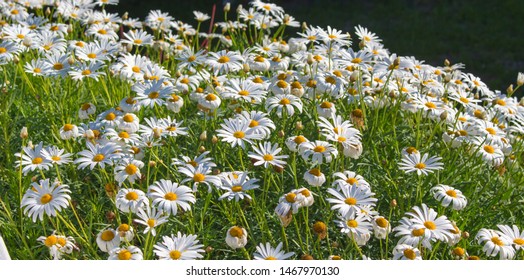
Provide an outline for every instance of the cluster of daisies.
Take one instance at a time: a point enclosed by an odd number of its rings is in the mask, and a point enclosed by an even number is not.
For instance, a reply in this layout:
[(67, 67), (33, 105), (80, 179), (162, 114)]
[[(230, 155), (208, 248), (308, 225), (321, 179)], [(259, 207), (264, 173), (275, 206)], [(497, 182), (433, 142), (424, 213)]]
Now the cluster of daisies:
[[(103, 6), (117, 4), (119, 0), (50, 1), (1, 1), (3, 23), (0, 27), (0, 66), (30, 58), (23, 66), (26, 74), (56, 81), (70, 79), (78, 83), (116, 79), (129, 86), (129, 94), (114, 104), (101, 104), (93, 100), (81, 104), (76, 117), (78, 123), (63, 123), (57, 134), (69, 151), (56, 145), (29, 144), (16, 154), (16, 168), (25, 175), (41, 175), (43, 179), (33, 182), (22, 197), (21, 208), (34, 222), (56, 217), (64, 222), (60, 212), (70, 206), (72, 191), (63, 181), (67, 166), (75, 165), (77, 172), (102, 172), (100, 184), (105, 184), (111, 202), (121, 216), (129, 219), (99, 229), (96, 239), (97, 249), (107, 255), (108, 259), (137, 260), (152, 257), (177, 260), (205, 258), (206, 252), (197, 235), (170, 232), (176, 218), (193, 209), (201, 193), (218, 194), (218, 200), (228, 202), (251, 201), (268, 193), (270, 169), (280, 174), (289, 169), (291, 190), (278, 189), (279, 197), (269, 197), (268, 205), (276, 205), (274, 211), (285, 228), (301, 208), (316, 207), (315, 200), (324, 200), (336, 217), (332, 222), (360, 251), (373, 237), (380, 240), (399, 239), (392, 252), (393, 259), (421, 259), (425, 250), (432, 250), (436, 241), (455, 246), (464, 235), (453, 221), (424, 204), (412, 208), (395, 226), (376, 210), (380, 187), (372, 187), (364, 177), (351, 170), (332, 171), (329, 188), (321, 189), (328, 180), (322, 170), (329, 171), (332, 164), (361, 158), (363, 151), (364, 112), (358, 108), (378, 109), (397, 106), (405, 113), (444, 124), (447, 128), (441, 138), (453, 148), (462, 148), (494, 167), (516, 163), (512, 145), (524, 136), (524, 106), (511, 94), (524, 84), (524, 75), (519, 74), (516, 89), (508, 88), (508, 94), (490, 90), (477, 76), (461, 72), (463, 65), (446, 63), (445, 67), (434, 67), (414, 58), (390, 54), (375, 34), (360, 26), (356, 28), (359, 49), (353, 50), (351, 34), (332, 28), (304, 26), (298, 36), (283, 40), (285, 27), (299, 27), (298, 22), (277, 5), (254, 0), (248, 9), (237, 7), (238, 20), (214, 23), (222, 33), (201, 33), (198, 27), (211, 17), (194, 11), (197, 29), (159, 10), (151, 11), (144, 21), (106, 12)], [(500, 225), (500, 231), (483, 229), (476, 236), (486, 255), (511, 260), (522, 247), (524, 234), (515, 226)], [(443, 169), (442, 157), (420, 153), (416, 147), (407, 147), (399, 155), (399, 170), (424, 176)], [(37, 240), (48, 248), (52, 258), (59, 259), (91, 244), (77, 245), (74, 238), (54, 232)], [(211, 142), (219, 148), (208, 151), (202, 146), (198, 153), (185, 155), (198, 128), (189, 126), (191, 119), (180, 119), (184, 115), (201, 119), (213, 126)], [(459, 189), (439, 183), (429, 191), (441, 205), (459, 212), (467, 207), (467, 199)], [(233, 250), (249, 248), (248, 237), (262, 233), (247, 232), (248, 225), (234, 225), (224, 234), (226, 244)], [(283, 251), (283, 244), (261, 243), (252, 250), (254, 259), (288, 259), (296, 253)], [(319, 221), (312, 228), (321, 240), (327, 236), (326, 225)], [(470, 257), (464, 248), (455, 247), (450, 254), (461, 259)], [(239, 152), (237, 162), (223, 162), (226, 153)], [(300, 119), (309, 119), (314, 131), (307, 133)], [(42, 11), (51, 5), (56, 8), (38, 16), (30, 10)], [(157, 241), (144, 252), (144, 239)], [(205, 144), (208, 132), (204, 130), (197, 139)], [(297, 173), (297, 165), (306, 167), (303, 175)], [(60, 18), (65, 23), (56, 23), (52, 18)], [(174, 157), (163, 159), (174, 150)], [(243, 163), (246, 156), (252, 165)], [(334, 254), (329, 259), (342, 259)]]

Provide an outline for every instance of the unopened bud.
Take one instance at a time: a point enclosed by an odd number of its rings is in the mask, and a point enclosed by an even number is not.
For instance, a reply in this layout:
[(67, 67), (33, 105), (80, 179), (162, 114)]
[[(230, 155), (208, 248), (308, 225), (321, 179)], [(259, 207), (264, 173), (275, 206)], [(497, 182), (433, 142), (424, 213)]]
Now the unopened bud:
[(85, 137), (88, 139), (94, 139), (95, 137), (94, 131), (90, 129), (89, 129), (85, 131)]
[(72, 63), (73, 65), (76, 61), (74, 57), (69, 57), (68, 60), (68, 64), (72, 65)]
[(275, 172), (281, 174), (279, 173), (283, 173), (284, 169), (283, 167), (278, 166), (274, 165), (276, 166), (273, 166), (273, 169)]
[(395, 208), (396, 208), (398, 204), (397, 203), (396, 199), (392, 199), (390, 202), (390, 207)]
[(20, 134), (20, 138), (25, 139), (29, 138), (28, 137), (28, 131), (27, 127), (23, 127), (21, 130)]
[(506, 89), (506, 91), (508, 95), (512, 95), (514, 92), (513, 84), (509, 84), (511, 85)]
[(245, 63), (243, 65), (243, 70), (245, 73), (249, 73), (250, 72), (250, 68), (249, 64)]
[(212, 143), (214, 144), (218, 143), (218, 139), (217, 136), (214, 135), (211, 140)]
[(201, 141), (206, 141), (207, 139), (207, 131), (204, 131), (200, 134), (199, 139)]
[(107, 219), (109, 223), (113, 222), (114, 218), (115, 220), (116, 214), (112, 211), (110, 211), (106, 213), (106, 219)]
[(122, 19), (124, 20), (127, 20), (129, 17), (129, 13), (127, 11), (122, 15)]
[(314, 257), (308, 254), (305, 254), (301, 256), (301, 260), (314, 260)]
[(516, 83), (519, 87), (524, 85), (524, 73), (520, 73), (520, 71), (518, 74)]
[(236, 11), (238, 12), (236, 13), (240, 13), (243, 9), (242, 3), (241, 5), (240, 3), (237, 7)]
[(444, 65), (448, 67), (451, 65), (450, 61), (447, 59), (444, 60)]
[(447, 111), (443, 111), (440, 115), (440, 119), (443, 121), (447, 119), (448, 115), (448, 112)]
[(461, 236), (463, 239), (467, 239), (471, 236), (470, 235), (467, 231), (463, 231)]
[(73, 32), (73, 27), (70, 23), (67, 28), (67, 33), (69, 33), (69, 34)]
[(285, 136), (285, 132), (282, 130), (281, 129), (278, 133), (278, 137), (283, 138)]
[(393, 66), (395, 66), (396, 67), (400, 65), (400, 59), (398, 56), (393, 62)]
[(364, 49), (366, 47), (366, 43), (365, 40), (363, 40), (359, 42), (359, 47), (360, 49)]
[(445, 83), (449, 83), (451, 81), (452, 75), (448, 73), (448, 74), (445, 75), (444, 80)]
[(210, 246), (207, 246), (205, 250), (207, 254), (208, 253), (212, 253), (210, 252), (214, 251), (214, 248)]
[(45, 15), (48, 16), (52, 13), (51, 12), (50, 7), (47, 7), (45, 11)]
[(133, 45), (131, 44), (126, 44), (126, 50), (127, 52), (131, 52), (133, 47)]
[(221, 170), (219, 169), (213, 169), (212, 172), (213, 175), (219, 175), (221, 172)]
[(149, 161), (148, 165), (150, 166), (148, 167), (156, 167), (157, 163), (154, 161)]
[(207, 150), (206, 149), (204, 146), (200, 146), (198, 151), (200, 152), (198, 153), (203, 153)]
[(153, 137), (158, 139), (159, 138), (162, 136), (162, 129), (160, 128), (153, 128)]
[(307, 57), (307, 64), (312, 65), (314, 63), (314, 59), (312, 54), (310, 52)]
[(301, 121), (297, 121), (295, 127), (296, 130), (300, 130), (299, 131), (304, 129), (304, 126)]
[(307, 27), (308, 27), (306, 22), (302, 22), (302, 29), (307, 29)]
[(14, 56), (13, 61), (16, 65), (17, 64), (21, 61), (20, 60), (18, 56)]
[(226, 12), (226, 13), (230, 11), (231, 7), (231, 5), (228, 1), (224, 7), (224, 12)]
[(353, 71), (350, 76), (350, 82), (353, 83), (357, 81), (358, 79), (359, 74), (358, 71)]

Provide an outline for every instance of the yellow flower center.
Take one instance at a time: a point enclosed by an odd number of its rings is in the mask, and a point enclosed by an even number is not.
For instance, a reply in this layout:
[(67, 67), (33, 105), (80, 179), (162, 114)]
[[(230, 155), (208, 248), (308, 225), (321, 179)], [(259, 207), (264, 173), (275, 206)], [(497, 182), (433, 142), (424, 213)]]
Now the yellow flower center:
[(292, 203), (294, 203), (296, 198), (296, 194), (294, 193), (289, 193), (287, 194), (286, 194), (285, 198), (287, 202)]
[(194, 182), (198, 182), (197, 183), (204, 181), (205, 177), (205, 175), (200, 173), (196, 173), (193, 177)]
[(459, 130), (458, 133), (462, 136), (467, 136), (468, 134), (466, 130)]
[(417, 163), (415, 166), (415, 168), (420, 169), (425, 169), (426, 167), (427, 166), (423, 163)]
[(56, 70), (62, 70), (63, 68), (63, 64), (61, 63), (56, 63), (53, 65), (53, 69)]
[(102, 35), (106, 35), (107, 33), (108, 32), (104, 29), (100, 29), (99, 31), (98, 29), (98, 33)]
[(229, 230), (229, 234), (234, 237), (241, 238), (243, 236), (243, 232), (242, 228), (238, 227), (239, 226), (235, 226), (233, 227)]
[(436, 109), (438, 107), (433, 103), (428, 101), (428, 102), (425, 103), (425, 106), (428, 108), (432, 109)]
[(165, 194), (164, 197), (166, 200), (173, 201), (177, 199), (177, 195), (176, 194), (172, 192), (169, 192)]
[(61, 157), (54, 155), (56, 156), (52, 156), (51, 159), (54, 161), (60, 161), (61, 159)]
[(276, 87), (282, 88), (286, 88), (288, 87), (288, 83), (287, 82), (283, 80), (279, 80), (276, 85), (278, 86)]
[(241, 192), (243, 189), (244, 188), (240, 185), (236, 185), (231, 188), (232, 192)]
[(496, 102), (497, 105), (504, 106), (506, 105), (506, 102), (502, 99), (497, 99)]
[(490, 154), (493, 154), (495, 152), (495, 148), (494, 147), (489, 145), (485, 145), (483, 149), (486, 150), (484, 151)]
[(35, 68), (34, 67), (33, 72), (37, 73), (41, 73), (43, 71), (39, 68)]
[(388, 222), (385, 218), (379, 217), (381, 218), (376, 219), (376, 223), (379, 227), (384, 228), (386, 228), (388, 226)]
[(118, 136), (121, 138), (126, 139), (130, 137), (129, 135), (126, 131), (122, 131), (118, 133)]
[(335, 255), (336, 256), (332, 256), (331, 259), (332, 260), (341, 260), (343, 259), (339, 256)]
[(278, 259), (272, 256), (268, 256), (270, 257), (266, 257), (265, 260), (276, 260)]
[(348, 227), (354, 228), (358, 227), (358, 222), (355, 220), (348, 220), (346, 223)]
[(499, 237), (495, 236), (491, 238), (491, 241), (498, 246), (503, 246), (504, 244), (504, 243)]
[(134, 120), (134, 119), (133, 115), (129, 114), (125, 114), (127, 115), (124, 115), (123, 120), (128, 123), (133, 122)]
[(299, 192), (301, 193), (301, 194), (306, 197), (310, 197), (311, 196), (311, 192), (309, 190), (305, 189)]
[(118, 256), (117, 254), (119, 260), (130, 260), (132, 256), (132, 253), (129, 251), (125, 249), (122, 249), (118, 254)]
[(7, 49), (3, 47), (0, 47), (0, 54), (6, 53), (7, 51)]
[(236, 138), (241, 139), (245, 137), (245, 133), (242, 131), (237, 131), (233, 133), (233, 136)]
[(349, 184), (352, 185), (358, 182), (359, 181), (355, 178), (349, 178), (345, 181)]
[(430, 221), (426, 221), (425, 223), (424, 221), (424, 225), (427, 229), (431, 230), (435, 230), (436, 228), (436, 226), (434, 222)]
[(489, 134), (494, 135), (496, 135), (496, 130), (494, 128), (490, 127), (489, 127), (487, 128), (486, 129), (486, 130)]
[(336, 83), (336, 79), (333, 77), (329, 76), (325, 78), (325, 82), (330, 84), (335, 85)]
[(129, 231), (130, 228), (128, 224), (122, 224), (118, 227), (118, 231), (125, 232)]
[(328, 109), (332, 107), (334, 105), (331, 102), (325, 101), (321, 103), (320, 107), (324, 109)]
[(155, 226), (156, 222), (156, 220), (151, 218), (147, 220), (147, 225), (152, 228), (153, 227)]
[(270, 154), (265, 154), (263, 157), (264, 160), (267, 161), (272, 161), (274, 158), (274, 156)]
[(182, 254), (180, 251), (176, 250), (172, 250), (171, 252), (170, 250), (169, 256), (172, 258), (170, 259), (176, 260), (180, 259)]
[(468, 99), (464, 97), (460, 97), (460, 101), (467, 104), (469, 103), (469, 100)]
[(294, 142), (297, 144), (302, 144), (300, 143), (306, 142), (306, 138), (301, 135), (298, 136), (297, 135), (294, 139)]
[(446, 194), (449, 196), (455, 198), (457, 197), (457, 194), (455, 190), (450, 190), (452, 189), (448, 190), (447, 189)]
[(193, 56), (189, 56), (187, 59), (188, 62), (192, 62), (196, 60), (196, 56), (192, 55)]
[(143, 41), (140, 39), (136, 39), (132, 42), (135, 42), (133, 43), (139, 45), (142, 44)]
[(211, 93), (207, 95), (206, 95), (205, 99), (208, 101), (213, 101), (217, 99), (216, 95), (215, 95)]
[(86, 56), (91, 59), (94, 59), (98, 56), (94, 53), (90, 53)]
[(128, 192), (125, 196), (126, 199), (132, 201), (134, 201), (138, 199), (139, 195), (134, 191), (129, 191), (131, 192)]
[(108, 230), (104, 231), (101, 235), (101, 238), (102, 240), (107, 242), (108, 241), (112, 241), (115, 236), (114, 232), (110, 230)]
[(358, 64), (358, 63), (362, 62), (362, 59), (357, 57), (357, 58), (352, 59), (351, 62), (354, 63)]
[(160, 95), (159, 92), (152, 92), (148, 94), (148, 98), (153, 99), (157, 99), (159, 96)]
[(17, 37), (18, 38), (20, 39), (24, 39), (25, 37), (26, 36), (22, 34), (18, 34)]
[(258, 56), (256, 57), (255, 57), (254, 61), (257, 62), (264, 62), (265, 60), (262, 56)]
[(219, 63), (226, 63), (230, 61), (230, 58), (226, 56), (221, 56), (218, 60)]
[(36, 158), (32, 159), (32, 164), (41, 164), (43, 162), (43, 158), (41, 157), (34, 157)]
[(453, 249), (453, 254), (457, 256), (463, 256), (465, 254), (465, 250), (464, 249), (460, 247), (457, 247)]
[(239, 95), (244, 96), (248, 96), (250, 94), (249, 91), (243, 90), (242, 90), (238, 92)]
[(414, 236), (419, 237), (424, 235), (425, 231), (425, 228), (419, 228), (421, 229), (416, 229), (412, 230), (413, 237)]
[(514, 243), (521, 246), (524, 245), (524, 239), (521, 238), (517, 238), (513, 240)]
[(135, 73), (140, 73), (141, 72), (141, 68), (137, 66), (134, 66), (130, 69)]
[(339, 136), (337, 139), (338, 142), (344, 142), (348, 139), (342, 136)]
[(344, 201), (346, 204), (351, 205), (356, 205), (357, 203), (357, 199), (352, 197), (348, 197), (350, 198), (346, 198)]
[(320, 170), (316, 168), (312, 169), (309, 172), (309, 174), (311, 174), (317, 177), (321, 176), (321, 174), (322, 174)]
[(44, 241), (45, 246), (50, 247), (51, 247), (56, 244), (57, 244), (58, 241), (56, 236), (55, 235), (51, 235), (47, 237)]
[(106, 157), (102, 154), (98, 154), (94, 156), (92, 160), (95, 162), (100, 162), (104, 160), (105, 158)]
[(66, 244), (66, 239), (62, 237), (58, 237), (57, 239), (57, 243), (61, 246), (64, 247)]
[(410, 249), (405, 249), (403, 252), (404, 256), (409, 259), (412, 260), (414, 260), (416, 258), (416, 254), (414, 250)]
[(125, 169), (126, 174), (131, 175), (132, 175), (136, 174), (138, 170), (137, 166), (134, 165), (134, 164), (130, 164), (126, 166)]
[(317, 146), (312, 150), (317, 153), (321, 153), (325, 152), (326, 148), (324, 146), (318, 145), (320, 146)]
[(85, 76), (90, 75), (92, 72), (88, 69), (83, 70), (81, 73), (84, 77)]

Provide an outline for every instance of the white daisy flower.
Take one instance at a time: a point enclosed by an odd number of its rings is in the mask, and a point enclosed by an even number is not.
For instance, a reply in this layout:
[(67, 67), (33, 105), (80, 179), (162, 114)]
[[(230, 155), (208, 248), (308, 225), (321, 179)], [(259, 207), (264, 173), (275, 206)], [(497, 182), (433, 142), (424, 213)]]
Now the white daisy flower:
[(288, 259), (294, 255), (296, 253), (292, 252), (287, 253), (282, 250), (283, 244), (282, 242), (279, 243), (276, 248), (273, 248), (269, 242), (265, 244), (260, 244), (256, 247), (256, 251), (253, 256), (255, 260), (284, 260)]
[(176, 215), (179, 207), (184, 211), (188, 211), (192, 208), (190, 204), (194, 204), (196, 201), (196, 199), (190, 188), (186, 186), (178, 184), (169, 180), (160, 179), (160, 181), (154, 182), (154, 184), (149, 186), (148, 191), (148, 195), (152, 200), (152, 204), (158, 208), (169, 214)]
[(44, 218), (44, 214), (52, 217), (57, 215), (62, 209), (67, 207), (71, 198), (69, 194), (71, 192), (68, 185), (62, 185), (58, 182), (50, 183), (49, 178), (44, 180), (40, 180), (39, 183), (33, 182), (30, 189), (27, 190), (24, 195), (21, 202), (21, 208), (25, 208), (23, 213), (32, 218), (33, 222), (36, 222), (37, 218), (42, 221)]

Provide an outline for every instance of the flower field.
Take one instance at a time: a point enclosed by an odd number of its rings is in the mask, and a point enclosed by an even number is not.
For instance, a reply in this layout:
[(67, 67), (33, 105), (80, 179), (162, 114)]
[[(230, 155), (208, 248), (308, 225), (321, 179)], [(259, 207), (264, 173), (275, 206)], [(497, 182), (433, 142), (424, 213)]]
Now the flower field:
[[(515, 84), (502, 91), (491, 89), (478, 77), (467, 72), (463, 64), (444, 61), (442, 66), (429, 65), (413, 57), (399, 56), (382, 44), (378, 35), (359, 25), (350, 32), (300, 23), (275, 4), (254, 0), (246, 7), (214, 7), (210, 14), (194, 11), (194, 22), (188, 24), (165, 12), (153, 10), (143, 19), (105, 12), (108, 5), (117, 5), (119, 0), (12, 0), (0, 2), (0, 242), (0, 259), (221, 260), (280, 260), (284, 259), (351, 260), (371, 259), (412, 260), (524, 259), (524, 213), (524, 101), (514, 97), (524, 83), (524, 74), (517, 72)], [(216, 18), (216, 9), (224, 9), (224, 18)]]

